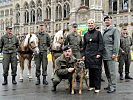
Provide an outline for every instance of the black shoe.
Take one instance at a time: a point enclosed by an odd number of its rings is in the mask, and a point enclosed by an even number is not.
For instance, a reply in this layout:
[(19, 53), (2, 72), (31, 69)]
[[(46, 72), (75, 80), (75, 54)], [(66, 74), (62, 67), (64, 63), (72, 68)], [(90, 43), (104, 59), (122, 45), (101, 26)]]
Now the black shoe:
[(106, 88), (103, 89), (105, 90), (110, 90), (110, 87), (106, 87)]
[(16, 76), (12, 76), (12, 84), (17, 84), (16, 80), (15, 79)]
[(43, 85), (48, 85), (48, 82), (45, 80), (47, 79), (43, 80)]
[(4, 76), (4, 83), (3, 81), (2, 85), (7, 85), (8, 83), (7, 78), (8, 77)]
[(48, 85), (48, 83), (46, 79), (46, 76), (43, 76), (43, 85)]
[(124, 80), (123, 75), (120, 75), (120, 80)]
[(3, 85), (7, 85), (8, 83), (9, 82), (5, 81), (1, 84)]
[(37, 77), (37, 80), (35, 85), (40, 85), (40, 77)]
[(52, 87), (51, 91), (55, 92), (56, 90), (56, 86), (52, 86)]
[(127, 75), (126, 74), (125, 79), (129, 79), (133, 80), (133, 78), (131, 76)]
[(106, 92), (108, 93), (112, 93), (116, 91), (116, 89), (110, 89)]

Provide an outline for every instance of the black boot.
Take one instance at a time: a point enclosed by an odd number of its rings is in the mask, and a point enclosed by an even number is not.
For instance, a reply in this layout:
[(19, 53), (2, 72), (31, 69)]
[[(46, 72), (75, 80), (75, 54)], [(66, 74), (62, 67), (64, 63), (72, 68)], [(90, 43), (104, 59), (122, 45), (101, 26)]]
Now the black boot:
[(8, 84), (7, 77), (8, 76), (4, 76), (4, 83), (3, 81), (2, 85), (7, 85)]
[(120, 80), (124, 80), (123, 75), (124, 74), (120, 73)]
[(51, 91), (55, 92), (56, 90), (56, 86), (54, 85), (53, 84)]
[(43, 76), (43, 83), (44, 85), (48, 85), (48, 83), (46, 79), (46, 76)]
[(16, 76), (12, 76), (12, 84), (17, 84), (16, 80), (15, 79)]
[(125, 77), (125, 79), (129, 79), (133, 80), (133, 79), (130, 75), (129, 77), (129, 74), (126, 74)]
[(36, 85), (39, 85), (40, 83), (40, 77), (37, 77)]

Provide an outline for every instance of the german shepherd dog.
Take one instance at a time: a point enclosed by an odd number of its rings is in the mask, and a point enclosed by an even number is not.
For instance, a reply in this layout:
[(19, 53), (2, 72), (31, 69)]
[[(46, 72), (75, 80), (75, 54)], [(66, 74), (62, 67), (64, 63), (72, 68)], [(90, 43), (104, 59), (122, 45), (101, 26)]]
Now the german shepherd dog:
[(87, 76), (87, 70), (86, 72), (84, 61), (82, 59), (78, 59), (74, 66), (75, 70), (72, 77), (72, 85), (71, 94), (74, 94), (75, 81), (77, 76), (79, 76), (80, 80), (79, 93), (80, 94), (82, 94), (83, 80), (85, 80), (87, 88), (89, 88), (87, 77), (86, 74)]

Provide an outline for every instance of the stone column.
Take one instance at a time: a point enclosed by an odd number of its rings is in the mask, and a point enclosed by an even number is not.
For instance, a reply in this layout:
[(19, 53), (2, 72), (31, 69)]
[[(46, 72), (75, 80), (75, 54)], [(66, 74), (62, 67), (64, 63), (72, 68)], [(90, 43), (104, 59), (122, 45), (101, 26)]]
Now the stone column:
[(55, 16), (56, 18), (55, 13), (55, 0), (51, 0), (51, 24), (50, 25), (51, 29), (50, 27), (51, 35), (54, 35), (55, 31), (55, 24), (54, 26), (55, 20)]
[[(128, 0), (128, 6), (129, 4), (128, 11), (129, 12), (130, 12), (131, 6), (131, 0)], [(133, 6), (133, 5), (132, 4), (132, 6)]]
[(120, 4), (119, 0), (117, 0), (117, 14), (119, 14), (119, 2)]
[(70, 3), (70, 25), (75, 22), (77, 22), (76, 13), (79, 7), (80, 7), (81, 1), (82, 0), (78, 1), (80, 0), (72, 0)]

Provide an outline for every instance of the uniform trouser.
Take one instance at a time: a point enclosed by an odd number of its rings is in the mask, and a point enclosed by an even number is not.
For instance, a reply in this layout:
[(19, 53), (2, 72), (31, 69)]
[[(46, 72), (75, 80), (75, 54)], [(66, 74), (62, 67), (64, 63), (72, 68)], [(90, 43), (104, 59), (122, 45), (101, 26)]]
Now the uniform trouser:
[(125, 63), (125, 74), (129, 74), (129, 70), (131, 61), (131, 57), (130, 53), (128, 54), (124, 54), (119, 56), (119, 62), (118, 71), (121, 75), (123, 72), (123, 67)]
[(76, 59), (81, 59), (81, 55), (80, 51), (73, 51), (73, 54)]
[(101, 69), (97, 68), (89, 68), (89, 83), (90, 87), (94, 87), (96, 90), (100, 90), (101, 86)]
[(48, 62), (47, 57), (47, 52), (42, 52), (37, 55), (36, 54), (34, 60), (35, 58), (36, 69), (36, 77), (39, 77), (41, 74), (41, 68), (40, 70), (41, 66), (42, 63), (42, 74), (43, 76), (47, 76), (47, 66)]
[(62, 79), (68, 79), (68, 80), (71, 88), (72, 84), (72, 75), (74, 74), (71, 73), (69, 73), (65, 75), (60, 75), (54, 74), (54, 77), (52, 79), (53, 85), (56, 86), (60, 83)]
[(8, 76), (9, 66), (11, 62), (11, 66), (12, 74), (11, 72), (12, 76), (16, 76), (17, 74), (16, 75), (17, 69), (17, 54), (15, 53), (7, 53), (9, 54), (5, 53), (7, 54), (3, 54), (3, 63), (2, 61), (3, 67), (3, 76)]
[(116, 89), (116, 76), (115, 65), (115, 61), (113, 60), (104, 60), (104, 64), (105, 72), (108, 82), (108, 87), (111, 89)]

